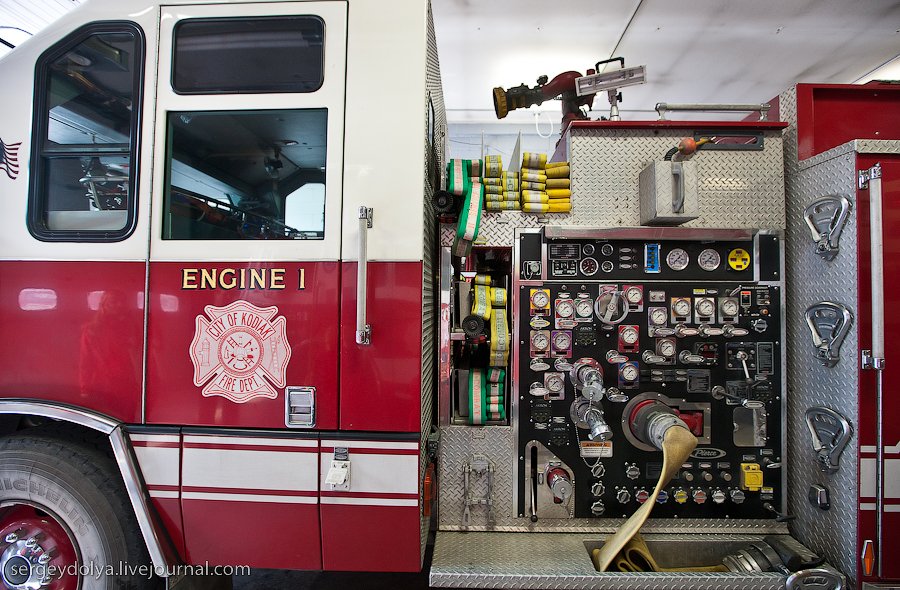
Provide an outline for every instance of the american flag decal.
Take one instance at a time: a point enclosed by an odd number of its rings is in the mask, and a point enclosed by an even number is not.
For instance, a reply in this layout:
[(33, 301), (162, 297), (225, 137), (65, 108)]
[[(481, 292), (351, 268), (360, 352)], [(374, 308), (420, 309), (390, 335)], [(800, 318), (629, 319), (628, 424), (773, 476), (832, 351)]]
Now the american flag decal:
[(18, 152), (21, 142), (9, 144), (0, 139), (0, 171), (4, 171), (11, 180), (15, 180), (19, 173)]

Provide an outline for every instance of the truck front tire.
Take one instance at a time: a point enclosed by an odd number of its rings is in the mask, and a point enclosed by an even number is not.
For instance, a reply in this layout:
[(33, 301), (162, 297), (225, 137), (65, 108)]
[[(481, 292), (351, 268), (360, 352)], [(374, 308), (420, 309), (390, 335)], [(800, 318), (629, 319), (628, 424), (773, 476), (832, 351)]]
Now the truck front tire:
[(82, 590), (142, 590), (162, 587), (162, 580), (153, 575), (152, 568), (118, 469), (112, 459), (100, 450), (87, 445), (40, 433), (18, 433), (0, 440), (0, 584), (15, 590), (35, 587), (38, 583), (49, 590), (76, 590), (80, 579)]

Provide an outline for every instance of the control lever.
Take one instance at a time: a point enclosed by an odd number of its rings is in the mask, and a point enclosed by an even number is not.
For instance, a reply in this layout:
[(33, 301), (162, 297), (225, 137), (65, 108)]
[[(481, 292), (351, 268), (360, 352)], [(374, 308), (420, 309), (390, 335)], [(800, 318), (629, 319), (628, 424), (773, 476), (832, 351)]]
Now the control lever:
[(663, 364), (666, 363), (666, 358), (660, 355), (658, 355), (647, 349), (642, 355), (642, 359), (645, 363), (653, 365)]
[(788, 522), (796, 519), (797, 517), (794, 515), (790, 515), (779, 512), (770, 502), (766, 502), (763, 504), (763, 508), (775, 514), (776, 518), (775, 519), (776, 522)]
[(675, 329), (675, 336), (679, 338), (697, 336), (699, 333), (699, 329), (697, 328), (688, 327), (683, 324), (678, 324)]
[[(706, 359), (702, 355), (693, 354), (687, 350), (682, 350), (679, 355), (679, 361), (684, 364), (704, 364)], [(746, 371), (746, 364), (745, 369)]]
[(744, 350), (740, 350), (735, 353), (735, 358), (741, 362), (745, 377), (748, 383), (754, 381), (750, 375), (750, 374), (747, 362), (749, 355)]

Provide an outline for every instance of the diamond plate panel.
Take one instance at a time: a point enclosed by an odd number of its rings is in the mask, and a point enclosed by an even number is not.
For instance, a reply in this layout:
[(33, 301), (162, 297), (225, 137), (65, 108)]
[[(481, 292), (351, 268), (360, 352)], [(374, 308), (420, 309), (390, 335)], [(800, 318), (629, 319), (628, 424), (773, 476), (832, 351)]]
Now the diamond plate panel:
[[(788, 401), (788, 510), (798, 518), (791, 523), (791, 530), (798, 540), (823, 555), (854, 582), (857, 574), (856, 543), (858, 496), (858, 466), (853, 451), (857, 444), (856, 432), (843, 455), (838, 473), (828, 474), (820, 472), (805, 423), (805, 412), (808, 407), (818, 405), (829, 407), (843, 414), (856, 429), (858, 422), (857, 394), (859, 371), (857, 329), (851, 330), (842, 346), (840, 362), (833, 368), (822, 367), (814, 358), (810, 334), (804, 318), (805, 309), (814, 302), (829, 300), (846, 304), (856, 316), (858, 306), (855, 276), (857, 271), (856, 185), (856, 154), (839, 147), (815, 158), (816, 164), (808, 166), (797, 162), (796, 93), (793, 88), (780, 96), (781, 118), (791, 124), (785, 134), (786, 199), (787, 204), (786, 255), (788, 306), (786, 311), (789, 396)], [(809, 230), (802, 218), (802, 211), (809, 202), (827, 194), (843, 194), (853, 202), (854, 208), (842, 234), (837, 257), (829, 262), (816, 255)], [(821, 511), (806, 500), (810, 484), (821, 484), (828, 488), (831, 495), (831, 510)]]
[[(660, 159), (684, 134), (684, 130), (586, 129), (571, 130), (569, 150), (571, 166), (572, 210), (570, 214), (527, 214), (516, 211), (484, 213), (477, 243), (494, 246), (510, 246), (513, 242), (513, 233), (516, 227), (538, 227), (542, 225), (601, 227), (640, 226), (638, 174), (649, 162)], [(780, 131), (765, 131), (763, 151), (703, 151), (695, 157), (698, 169), (701, 218), (684, 225), (688, 227), (784, 228), (784, 186), (782, 140)], [(452, 235), (442, 235), (442, 244), (452, 241)]]
[[(435, 295), (433, 280), (437, 255), (437, 230), (431, 196), (438, 187), (432, 186), (433, 177), (429, 168), (433, 163), (431, 158), (437, 158), (438, 170), (443, 170), (445, 158), (446, 119), (437, 46), (433, 22), (432, 8), (429, 1), (426, 27), (428, 38), (426, 74), (425, 119), (425, 179), (424, 218), (425, 238), (423, 248), (423, 292), (422, 355), (421, 359), (422, 365), (420, 464), (420, 481), (424, 480), (427, 463), (427, 440), (434, 422), (434, 401), (437, 366), (435, 333), (437, 318)], [(424, 559), (431, 519), (422, 512), (420, 530), (421, 555)], [(429, 153), (430, 138), (428, 134), (429, 98), (434, 111), (434, 154)]]
[(865, 154), (900, 154), (900, 141), (894, 140), (853, 140), (805, 160), (799, 163), (799, 169), (802, 171), (842, 155), (850, 153)]
[[(439, 471), (439, 529), (443, 531), (562, 532), (592, 531), (598, 533), (612, 533), (626, 521), (621, 518), (572, 519), (542, 519), (533, 524), (528, 518), (515, 516), (513, 496), (514, 485), (513, 472), (515, 433), (511, 427), (492, 426), (485, 427), (450, 426), (441, 429)], [(786, 533), (788, 526), (769, 520), (731, 519), (651, 519), (645, 523), (641, 531), (651, 533), (735, 533), (742, 532), (765, 533)], [(488, 525), (485, 511), (481, 507), (472, 509), (471, 526), (461, 526), (464, 507), (464, 489), (463, 470), (466, 463), (474, 453), (486, 455), (494, 463), (494, 525)], [(475, 497), (484, 497), (486, 483), (485, 478), (477, 478), (472, 483)]]
[[(595, 571), (584, 543), (596, 540), (596, 535), (535, 533), (531, 534), (455, 533), (440, 532), (437, 537), (430, 577), (431, 587), (543, 589), (577, 590), (581, 589), (640, 590), (656, 589), (689, 590), (775, 590), (784, 588), (784, 576), (774, 573), (744, 574), (728, 573), (678, 572), (648, 572), (637, 574)], [(759, 535), (693, 535), (684, 540), (714, 542), (759, 540)], [(662, 536), (644, 535), (651, 542)]]

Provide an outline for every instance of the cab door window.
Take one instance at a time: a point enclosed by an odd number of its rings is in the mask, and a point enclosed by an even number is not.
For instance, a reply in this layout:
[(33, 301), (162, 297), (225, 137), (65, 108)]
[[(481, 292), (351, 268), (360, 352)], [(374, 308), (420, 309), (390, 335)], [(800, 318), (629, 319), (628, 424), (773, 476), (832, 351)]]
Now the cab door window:
[(135, 216), (136, 156), (138, 147), (144, 51), (143, 35), (135, 24), (114, 22), (92, 24), (77, 31), (52, 47), (39, 58), (36, 70), (36, 99), (32, 159), (33, 165), (28, 218), (30, 231), (37, 239), (64, 241), (116, 241), (128, 236), (133, 229)]

